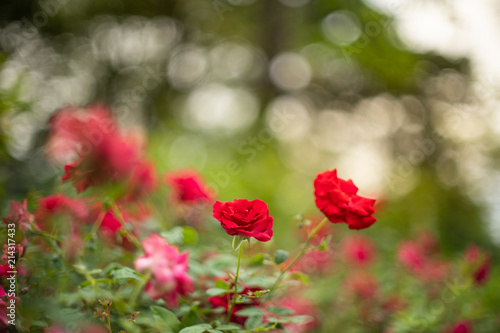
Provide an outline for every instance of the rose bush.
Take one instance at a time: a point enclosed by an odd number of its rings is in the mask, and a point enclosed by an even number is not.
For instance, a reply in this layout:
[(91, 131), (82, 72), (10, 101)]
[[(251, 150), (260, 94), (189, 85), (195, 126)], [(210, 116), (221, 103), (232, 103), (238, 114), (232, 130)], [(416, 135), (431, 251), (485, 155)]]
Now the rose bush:
[[(50, 121), (46, 153), (64, 175), (52, 193), (35, 195), (21, 202), (11, 202), (0, 226), (4, 236), (0, 266), (0, 332), (96, 332), (119, 333), (166, 332), (170, 333), (321, 332), (357, 331), (362, 332), (498, 332), (498, 318), (482, 315), (493, 311), (495, 285), (491, 286), (492, 255), (472, 243), (462, 257), (450, 258), (441, 253), (438, 240), (428, 231), (394, 245), (382, 231), (377, 238), (357, 231), (374, 225), (375, 200), (359, 196), (354, 182), (337, 178), (337, 170), (320, 172), (307, 190), (324, 216), (299, 216), (292, 221), (275, 221), (267, 203), (261, 200), (236, 199), (232, 201), (218, 201), (200, 173), (192, 169), (169, 171), (159, 178), (157, 168), (147, 156), (145, 142), (141, 137), (121, 129), (110, 111), (101, 105), (82, 109), (70, 108), (59, 111)], [(279, 248), (275, 233), (297, 227), (286, 240), (286, 249)]]

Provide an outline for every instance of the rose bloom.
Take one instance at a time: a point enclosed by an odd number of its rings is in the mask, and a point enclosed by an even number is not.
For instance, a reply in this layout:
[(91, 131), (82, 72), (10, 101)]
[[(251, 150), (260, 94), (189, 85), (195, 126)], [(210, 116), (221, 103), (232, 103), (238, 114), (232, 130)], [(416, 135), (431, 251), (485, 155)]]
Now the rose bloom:
[(350, 229), (362, 229), (370, 226), (377, 220), (372, 215), (375, 211), (374, 207), (375, 200), (362, 197), (356, 194), (358, 189), (350, 179), (346, 181), (337, 177), (337, 170), (335, 169), (330, 171), (326, 171), (319, 173), (314, 181), (315, 197), (315, 203), (318, 208), (328, 219), (331, 223), (347, 223)]
[(134, 263), (136, 270), (141, 272), (150, 271), (152, 276), (145, 286), (145, 292), (153, 299), (163, 298), (169, 307), (173, 308), (177, 306), (179, 296), (184, 296), (193, 291), (193, 283), (191, 278), (188, 274), (188, 252), (180, 254), (177, 247), (169, 245), (165, 239), (157, 234), (154, 234), (143, 240), (142, 244), (144, 249), (145, 255), (136, 259)]
[(181, 203), (188, 204), (205, 203), (212, 202), (213, 198), (213, 195), (201, 176), (196, 171), (188, 170), (183, 170), (177, 172), (167, 173), (166, 178), (167, 184), (171, 187), (174, 201)]
[(343, 257), (345, 261), (352, 265), (359, 266), (365, 266), (373, 262), (376, 255), (374, 245), (371, 239), (363, 235), (352, 235), (344, 238), (341, 244), (341, 250)]
[(231, 202), (224, 202), (216, 201), (213, 207), (213, 217), (219, 221), (226, 232), (232, 236), (253, 237), (260, 241), (265, 242), (271, 240), (273, 233), (272, 227), (273, 225), (273, 217), (269, 216), (269, 212), (267, 204), (261, 200), (257, 199), (251, 201), (244, 199), (236, 199)]

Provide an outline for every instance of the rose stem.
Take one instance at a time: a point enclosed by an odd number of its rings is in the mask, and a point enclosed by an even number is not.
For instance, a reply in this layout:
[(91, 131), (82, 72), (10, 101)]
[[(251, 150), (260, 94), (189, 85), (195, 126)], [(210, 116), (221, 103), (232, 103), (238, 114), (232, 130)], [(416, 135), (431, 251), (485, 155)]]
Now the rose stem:
[(234, 295), (233, 300), (230, 307), (228, 311), (227, 320), (227, 324), (230, 321), (233, 309), (236, 303), (237, 295), (238, 297), (237, 285), (239, 274), (240, 265), (242, 252), (243, 244), (240, 244), (239, 248), (237, 265), (235, 278), (234, 285)]
[(136, 237), (127, 229), (126, 224), (120, 211), (116, 203), (113, 203), (112, 208), (112, 210), (122, 226), (125, 234), (129, 239), (138, 249), (142, 249), (142, 247), (140, 243)]
[(312, 231), (309, 235), (301, 250), (295, 257), (292, 261), (281, 273), (273, 285), (270, 289), (270, 291), (265, 298), (263, 304), (270, 299), (275, 290), (279, 285), (281, 281), (285, 275), (300, 259), (304, 254), (311, 241), (317, 233), (323, 226), (323, 225), (329, 220), (325, 217)]

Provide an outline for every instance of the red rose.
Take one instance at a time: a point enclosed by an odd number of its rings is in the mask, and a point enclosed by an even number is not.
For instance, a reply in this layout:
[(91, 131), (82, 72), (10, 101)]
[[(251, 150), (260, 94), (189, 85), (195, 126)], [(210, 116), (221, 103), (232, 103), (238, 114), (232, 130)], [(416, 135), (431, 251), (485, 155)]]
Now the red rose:
[(337, 171), (336, 169), (329, 171), (325, 171), (317, 175), (314, 181), (315, 195), (315, 201), (318, 208), (331, 222), (335, 223), (346, 222), (350, 229), (361, 229), (366, 228), (373, 224), (376, 220), (372, 215), (375, 211), (373, 207), (376, 200), (362, 197), (356, 194), (358, 189), (351, 180), (346, 181), (337, 177)]
[(272, 229), (273, 223), (273, 217), (269, 216), (269, 211), (266, 203), (258, 199), (250, 201), (243, 199), (236, 199), (232, 202), (224, 202), (216, 201), (213, 207), (213, 217), (219, 221), (224, 229), (228, 234), (233, 236), (252, 237), (264, 242), (269, 241), (272, 237), (273, 233)]

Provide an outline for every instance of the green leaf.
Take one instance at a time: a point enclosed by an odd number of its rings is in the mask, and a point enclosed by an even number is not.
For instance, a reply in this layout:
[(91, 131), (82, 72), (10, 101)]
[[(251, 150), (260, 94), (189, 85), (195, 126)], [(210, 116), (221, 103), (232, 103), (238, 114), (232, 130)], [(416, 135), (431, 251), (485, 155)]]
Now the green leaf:
[(264, 254), (260, 253), (256, 255), (251, 259), (250, 258), (249, 265), (252, 266), (260, 266), (264, 264), (264, 260), (265, 258)]
[(137, 274), (137, 272), (132, 269), (128, 267), (121, 267), (123, 268), (116, 269), (111, 271), (110, 276), (111, 274), (112, 279), (116, 280), (119, 279), (131, 279), (142, 280), (142, 277)]
[(253, 315), (255, 316), (251, 316), (246, 320), (245, 325), (245, 327), (249, 330), (253, 330), (261, 326), (263, 322), (262, 317), (261, 315)]
[(271, 306), (267, 309), (270, 311), (279, 316), (284, 315), (290, 315), (295, 313), (295, 311), (287, 308), (278, 307), (274, 306)]
[(209, 288), (206, 292), (207, 295), (211, 297), (221, 295), (227, 292), (227, 289), (217, 288)]
[(310, 281), (307, 275), (301, 272), (295, 272), (290, 275), (290, 278), (295, 279), (297, 279), (303, 282), (303, 283), (308, 284)]
[(206, 331), (211, 332), (212, 328), (211, 325), (204, 323), (202, 324), (198, 324), (196, 325), (183, 328), (179, 333), (205, 333)]
[(184, 236), (184, 231), (182, 227), (175, 227), (171, 229), (170, 230), (161, 232), (160, 235), (166, 239), (169, 244), (182, 245)]
[(248, 307), (246, 308), (241, 310), (237, 312), (236, 311), (236, 315), (245, 317), (254, 316), (262, 316), (265, 314), (260, 308), (256, 307)]
[(183, 227), (183, 237), (182, 241), (184, 245), (196, 244), (198, 241), (198, 235), (197, 231), (193, 228), (188, 226), (184, 226), (186, 227)]
[(187, 327), (195, 325), (202, 323), (202, 321), (198, 316), (195, 311), (191, 310), (182, 318), (180, 325), (180, 327), (181, 329)]
[(150, 306), (154, 319), (159, 323), (160, 323), (173, 330), (173, 331), (177, 331), (179, 329), (180, 323), (180, 322), (176, 316), (170, 311), (162, 307), (156, 306)]
[(178, 226), (171, 229), (167, 231), (161, 232), (160, 235), (166, 239), (169, 244), (183, 245), (187, 245), (196, 244), (198, 241), (198, 235), (195, 229), (191, 227), (187, 226), (182, 227)]
[(288, 258), (289, 254), (289, 252), (284, 250), (277, 250), (274, 254), (274, 259), (275, 263), (279, 265), (280, 264), (284, 262)]
[(217, 280), (215, 284), (215, 287), (218, 288), (226, 290), (230, 289), (228, 288), (230, 287), (228, 283), (223, 280)]

